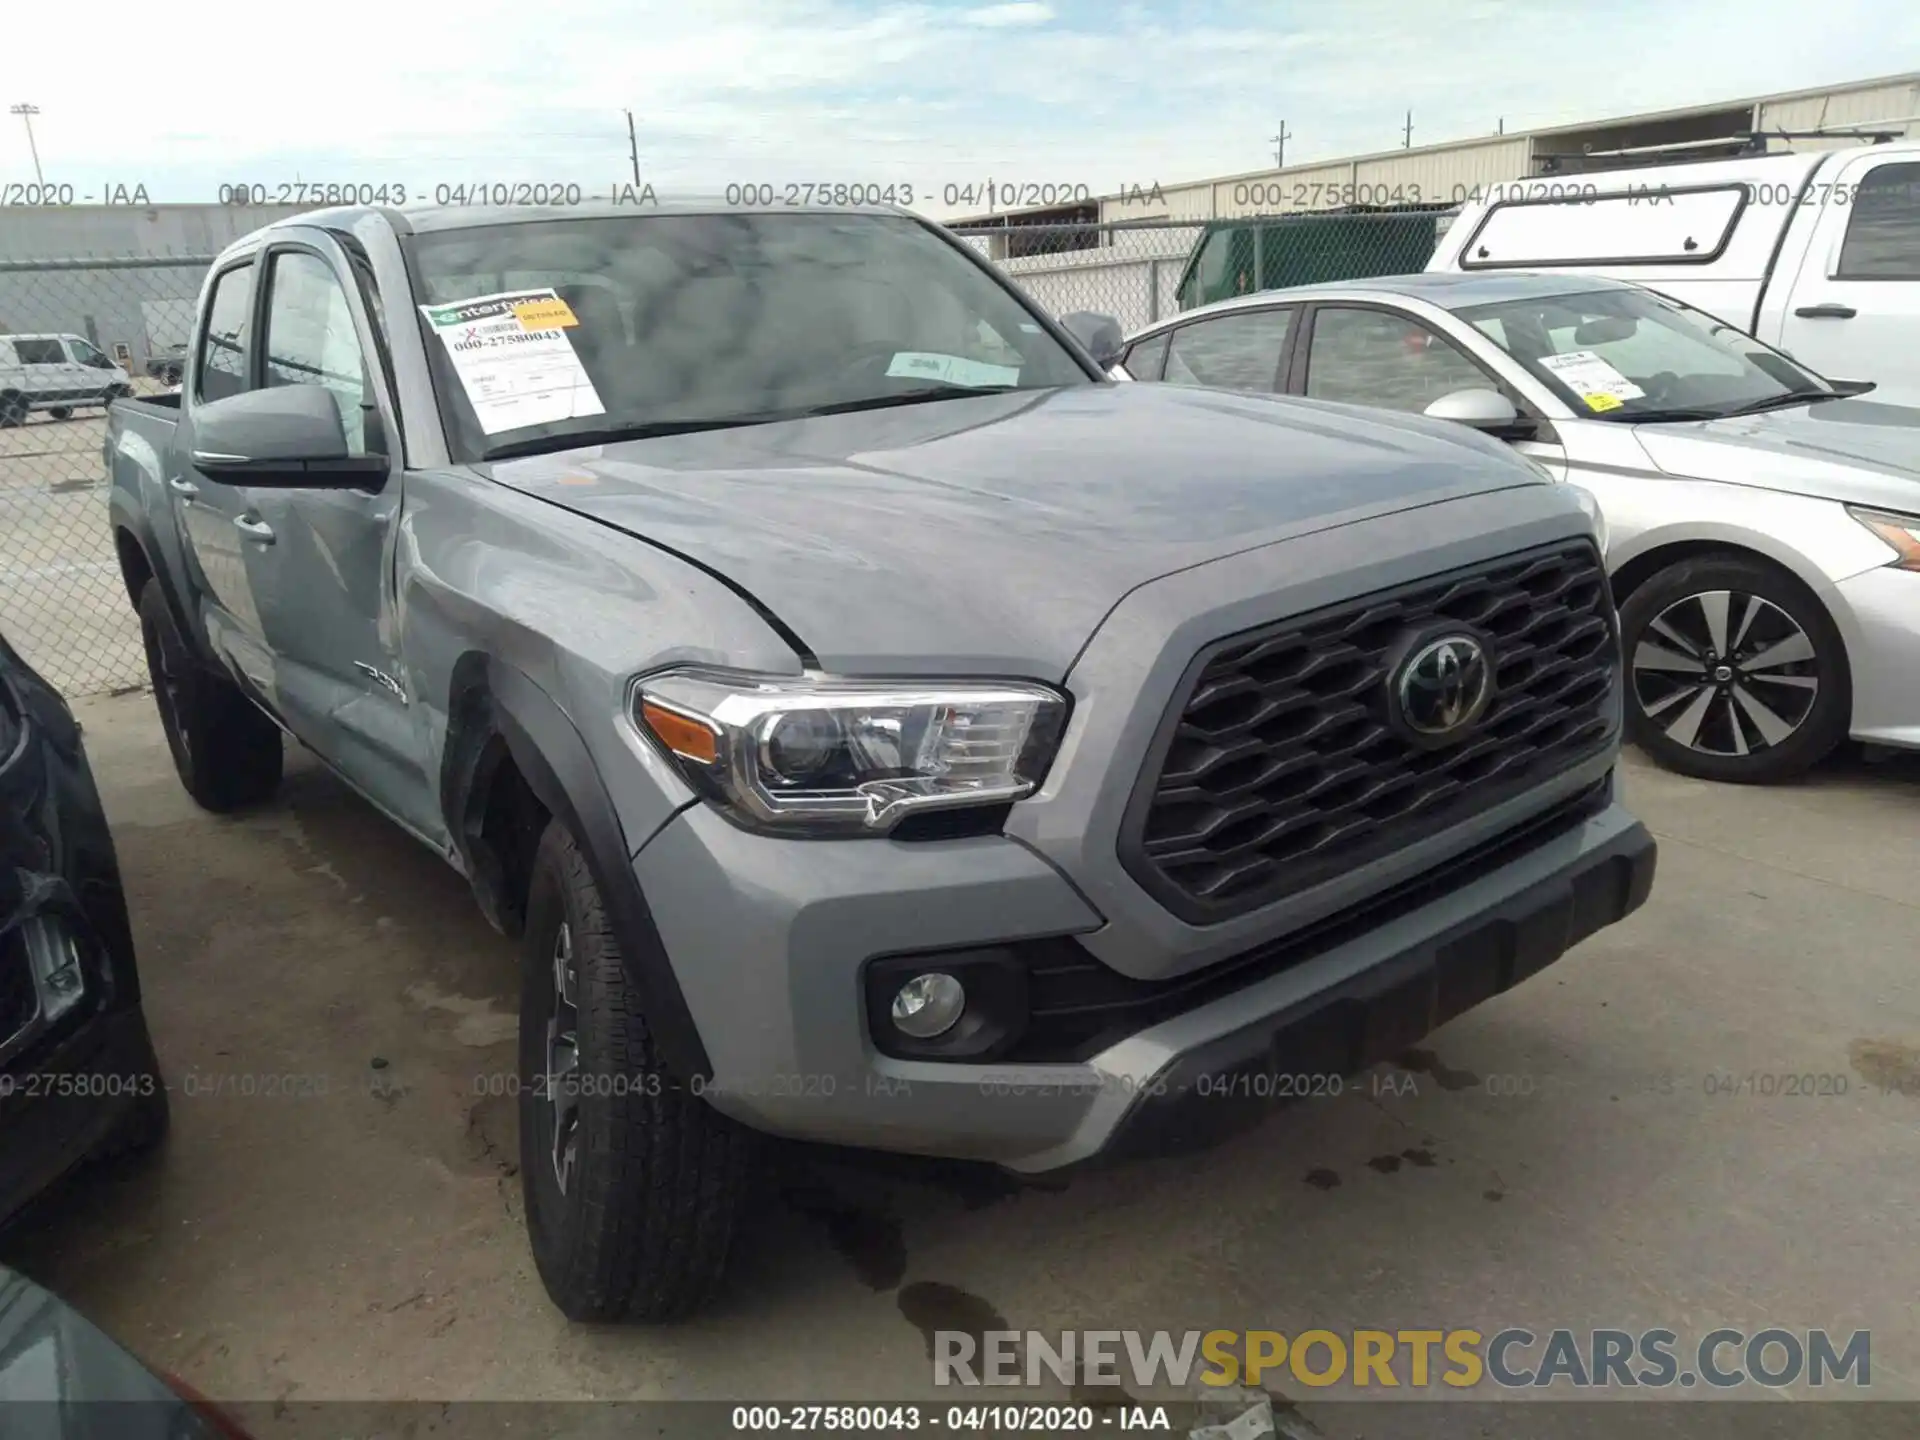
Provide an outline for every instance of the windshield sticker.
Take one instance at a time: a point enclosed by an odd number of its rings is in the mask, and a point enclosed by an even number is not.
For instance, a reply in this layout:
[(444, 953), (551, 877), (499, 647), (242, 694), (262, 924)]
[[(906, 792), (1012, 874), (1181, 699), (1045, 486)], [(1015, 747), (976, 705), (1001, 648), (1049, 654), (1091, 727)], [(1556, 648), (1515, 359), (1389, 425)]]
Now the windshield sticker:
[(1570, 388), (1584, 397), (1592, 409), (1611, 409), (1617, 406), (1594, 406), (1591, 399), (1596, 395), (1608, 396), (1619, 402), (1642, 398), (1646, 393), (1599, 355), (1589, 350), (1581, 350), (1542, 358), (1540, 363)]
[(486, 435), (578, 417), (604, 415), (605, 409), (566, 332), (580, 323), (571, 308), (550, 288), (481, 296), (453, 304), (420, 306), (429, 325), (440, 338), (483, 431)]
[(1621, 408), (1624, 402), (1615, 395), (1597, 392), (1582, 396), (1585, 402), (1592, 411), (1600, 412)]
[(1020, 372), (1018, 367), (1000, 366), (949, 355), (921, 352), (898, 352), (885, 373), (890, 378), (920, 378), (963, 386), (1012, 386), (1018, 383)]
[(556, 297), (517, 301), (511, 308), (524, 330), (528, 331), (572, 327), (579, 325), (577, 317), (565, 301)]

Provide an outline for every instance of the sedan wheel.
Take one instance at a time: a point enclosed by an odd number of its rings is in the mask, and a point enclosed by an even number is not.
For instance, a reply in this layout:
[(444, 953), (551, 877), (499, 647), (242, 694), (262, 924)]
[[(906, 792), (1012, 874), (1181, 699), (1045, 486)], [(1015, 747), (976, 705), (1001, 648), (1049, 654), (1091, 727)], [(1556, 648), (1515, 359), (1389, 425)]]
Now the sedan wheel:
[(1662, 725), (1667, 738), (1708, 755), (1744, 756), (1790, 739), (1811, 711), (1820, 690), (1813, 642), (1785, 610), (1760, 597), (1724, 589), (1686, 596), (1654, 617), (1630, 660), (1637, 698), (1644, 714)]
[(1844, 733), (1848, 682), (1841, 641), (1824, 609), (1789, 576), (1762, 562), (1731, 558), (1681, 562), (1635, 590), (1621, 614), (1628, 673), (1628, 724), (1634, 739), (1667, 767), (1712, 780), (1770, 781), (1803, 771), (1831, 750)]

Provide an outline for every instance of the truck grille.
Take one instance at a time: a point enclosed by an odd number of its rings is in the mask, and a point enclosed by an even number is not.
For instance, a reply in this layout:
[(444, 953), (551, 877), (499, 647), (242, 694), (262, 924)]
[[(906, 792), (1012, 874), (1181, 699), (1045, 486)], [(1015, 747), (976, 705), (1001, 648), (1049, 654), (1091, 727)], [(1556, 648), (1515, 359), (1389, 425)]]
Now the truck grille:
[[(1616, 727), (1617, 642), (1604, 567), (1591, 544), (1578, 541), (1534, 550), (1360, 598), (1215, 642), (1195, 658), (1160, 733), (1122, 829), (1121, 859), (1130, 874), (1173, 913), (1196, 924), (1230, 918), (1417, 842), (1573, 766), (1606, 746)], [(1495, 696), (1465, 740), (1442, 749), (1419, 748), (1389, 724), (1388, 676), (1397, 646), (1409, 635), (1452, 624), (1475, 631), (1492, 657)]]

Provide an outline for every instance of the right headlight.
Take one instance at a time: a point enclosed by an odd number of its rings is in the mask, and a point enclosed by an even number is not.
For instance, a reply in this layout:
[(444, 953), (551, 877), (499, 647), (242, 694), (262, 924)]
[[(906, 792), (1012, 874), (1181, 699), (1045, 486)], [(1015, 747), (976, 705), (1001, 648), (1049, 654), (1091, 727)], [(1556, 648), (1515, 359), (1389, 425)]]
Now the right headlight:
[(766, 676), (687, 666), (640, 678), (633, 687), (630, 704), (633, 721), (660, 745), (704, 796), (752, 828), (797, 835), (881, 835), (916, 811), (1011, 803), (1038, 789), (1054, 756), (1067, 710), (1065, 696), (1044, 686), (1023, 682), (937, 682), (849, 679), (822, 675)]
[(1920, 572), (1920, 517), (1850, 505), (1845, 508), (1851, 517), (1872, 532), (1896, 552), (1895, 558), (1887, 563), (1892, 568)]

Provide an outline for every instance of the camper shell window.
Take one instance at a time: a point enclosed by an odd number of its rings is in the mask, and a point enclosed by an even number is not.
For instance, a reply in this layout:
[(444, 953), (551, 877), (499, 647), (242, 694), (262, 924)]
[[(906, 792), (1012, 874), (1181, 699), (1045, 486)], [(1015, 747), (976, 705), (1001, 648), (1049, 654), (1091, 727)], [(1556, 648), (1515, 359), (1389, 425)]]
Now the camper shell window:
[(1490, 207), (1461, 251), (1461, 269), (1643, 265), (1703, 265), (1718, 259), (1724, 253), (1750, 197), (1749, 187), (1739, 183), (1704, 187), (1674, 188), (1653, 182), (1613, 195), (1500, 202)]

